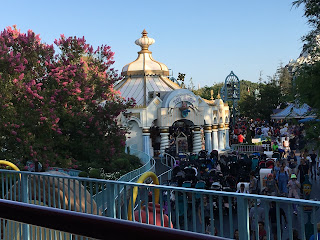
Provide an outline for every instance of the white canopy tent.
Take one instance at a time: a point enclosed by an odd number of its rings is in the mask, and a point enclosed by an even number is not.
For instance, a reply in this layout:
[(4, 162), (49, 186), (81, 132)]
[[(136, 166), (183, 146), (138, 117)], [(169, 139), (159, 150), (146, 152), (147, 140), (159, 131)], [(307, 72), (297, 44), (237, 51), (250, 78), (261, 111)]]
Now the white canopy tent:
[(300, 106), (294, 103), (290, 103), (286, 108), (279, 112), (271, 115), (271, 119), (279, 120), (282, 119), (287, 119), (298, 118), (296, 119), (311, 118), (309, 117), (315, 118), (316, 116), (312, 111), (311, 107), (309, 105), (305, 104), (304, 104)]

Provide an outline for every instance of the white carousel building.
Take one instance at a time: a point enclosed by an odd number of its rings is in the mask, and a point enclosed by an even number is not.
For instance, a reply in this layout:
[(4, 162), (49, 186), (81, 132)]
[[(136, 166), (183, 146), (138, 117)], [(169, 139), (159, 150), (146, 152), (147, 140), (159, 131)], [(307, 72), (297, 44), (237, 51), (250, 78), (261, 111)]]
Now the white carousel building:
[[(129, 127), (130, 132), (127, 136), (126, 146), (135, 145), (137, 149), (153, 156), (155, 150), (162, 152), (169, 146), (169, 141), (170, 135), (178, 136), (177, 131), (188, 131), (188, 134), (181, 134), (188, 139), (189, 146), (188, 151), (197, 153), (204, 148), (210, 153), (213, 149), (220, 151), (229, 148), (229, 121), (230, 115), (228, 105), (219, 98), (214, 100), (209, 100), (203, 99), (187, 89), (183, 89), (179, 85), (168, 78), (169, 74), (168, 66), (153, 59), (152, 54), (148, 48), (156, 41), (147, 36), (147, 32), (144, 30), (141, 37), (134, 42), (141, 47), (136, 60), (124, 66), (122, 70), (122, 74), (125, 78), (114, 87), (119, 91), (124, 98), (135, 98), (137, 106), (127, 110), (127, 113), (122, 115), (120, 119), (121, 125)], [(205, 144), (202, 144), (203, 138)]]

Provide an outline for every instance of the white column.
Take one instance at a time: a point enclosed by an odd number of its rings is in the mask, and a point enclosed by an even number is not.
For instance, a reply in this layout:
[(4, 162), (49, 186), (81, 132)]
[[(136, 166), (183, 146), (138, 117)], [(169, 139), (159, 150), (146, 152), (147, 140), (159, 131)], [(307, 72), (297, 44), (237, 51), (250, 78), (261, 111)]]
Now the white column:
[(229, 140), (229, 125), (227, 122), (225, 125), (225, 134), (226, 138), (225, 136), (226, 141), (225, 145), (225, 149), (230, 149)]
[(213, 125), (212, 134), (212, 142), (213, 142), (212, 146), (213, 150), (218, 150), (218, 125)]
[(162, 155), (165, 151), (165, 150), (169, 145), (169, 128), (161, 128), (160, 131), (161, 140), (160, 147), (160, 152)]
[(193, 135), (193, 151), (194, 153), (198, 153), (200, 152), (202, 148), (201, 135), (201, 131), (199, 126), (195, 126), (194, 128)]
[(224, 131), (224, 124), (219, 124), (218, 133), (218, 149), (219, 151), (224, 149), (225, 148), (224, 139), (224, 135), (223, 137)]
[(143, 128), (142, 132), (143, 138), (143, 150), (146, 154), (150, 156), (150, 129), (148, 128)]
[(209, 153), (211, 153), (212, 149), (212, 130), (211, 125), (207, 125), (204, 127), (205, 139), (205, 150)]

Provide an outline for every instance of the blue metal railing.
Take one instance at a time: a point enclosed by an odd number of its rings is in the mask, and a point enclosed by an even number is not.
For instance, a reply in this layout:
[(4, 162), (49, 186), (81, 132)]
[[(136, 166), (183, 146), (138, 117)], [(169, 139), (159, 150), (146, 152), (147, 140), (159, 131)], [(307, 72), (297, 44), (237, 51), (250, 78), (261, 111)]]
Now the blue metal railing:
[[(318, 212), (320, 202), (250, 194), (239, 194), (231, 192), (213, 191), (209, 190), (158, 185), (139, 184), (131, 182), (113, 181), (65, 176), (46, 175), (41, 173), (21, 172), (0, 170), (1, 189), (0, 198), (39, 205), (45, 205), (50, 207), (126, 220), (130, 216), (136, 221), (141, 222), (145, 219), (163, 227), (166, 222), (173, 223), (168, 225), (169, 228), (181, 229), (194, 232), (205, 233), (212, 235), (216, 234), (222, 237), (232, 238), (235, 229), (239, 229), (240, 239), (250, 239), (249, 224), (249, 208), (257, 205), (256, 200), (260, 199), (265, 213), (264, 221), (268, 240), (276, 233), (279, 239), (293, 239), (293, 229), (297, 229), (302, 240), (304, 235), (308, 236), (317, 232), (316, 224), (320, 219)], [(108, 211), (101, 211), (92, 197), (94, 193), (100, 190), (107, 193), (101, 195), (106, 197), (102, 202), (102, 208)], [(272, 201), (276, 201), (276, 223), (269, 222), (270, 205)], [(281, 225), (281, 207), (286, 212), (287, 220), (287, 229), (282, 232), (285, 224)], [(23, 225), (21, 231), (27, 232), (40, 230)], [(292, 215), (294, 203), (299, 211), (297, 216)], [(137, 197), (134, 205), (133, 191), (134, 187), (137, 187)], [(159, 189), (159, 204), (156, 204), (155, 193)], [(1, 231), (8, 231), (7, 224), (1, 224)], [(149, 200), (148, 212), (143, 210)], [(258, 224), (255, 224), (255, 231), (258, 232)], [(277, 232), (272, 233), (275, 224)], [(132, 210), (128, 214), (129, 204)], [(259, 213), (255, 211), (255, 216)], [(11, 232), (15, 228), (10, 228)]]
[(50, 167), (46, 170), (49, 171), (56, 171), (67, 174), (71, 176), (75, 176), (75, 177), (79, 176), (80, 171), (81, 172), (80, 170), (70, 169), (66, 169), (55, 167)]
[[(154, 240), (180, 240), (178, 239), (188, 240), (201, 239), (206, 240), (211, 239), (222, 240), (221, 238), (211, 237), (207, 235), (165, 228), (156, 227), (151, 225), (143, 224), (98, 216), (78, 213), (64, 210), (32, 205), (28, 204), (5, 200), (0, 200), (0, 221), (6, 222), (7, 228), (10, 219), (15, 225), (12, 230), (3, 233), (2, 238), (8, 239), (30, 239), (34, 240), (39, 239), (88, 239), (87, 237), (95, 239), (128, 239), (128, 236), (136, 236), (132, 239), (140, 239), (151, 238)], [(21, 227), (22, 223), (31, 224), (33, 228), (40, 228), (41, 232), (35, 232), (32, 235), (22, 231)], [(50, 234), (44, 235), (45, 231)]]
[(172, 170), (176, 165), (176, 161), (174, 157), (169, 154), (165, 153), (163, 153), (160, 159), (162, 164), (168, 168), (169, 169), (161, 173), (158, 177), (160, 184), (163, 184), (165, 180), (170, 180), (172, 175)]
[[(155, 170), (155, 160), (145, 153), (134, 148), (135, 147), (130, 147), (130, 154), (138, 157), (143, 165), (143, 166), (128, 173), (122, 176), (118, 179), (118, 181), (127, 182), (132, 182), (137, 181), (138, 178), (144, 173), (150, 171), (154, 172)], [(102, 208), (106, 205), (107, 196), (108, 192), (107, 189), (100, 189), (102, 190), (98, 192), (93, 195), (93, 197), (96, 202), (97, 206), (101, 211), (105, 211), (106, 209)], [(118, 192), (121, 194), (123, 190), (123, 186)], [(116, 195), (115, 194), (115, 198), (120, 198), (120, 196)]]
[(232, 144), (231, 147), (232, 150), (235, 151), (245, 153), (262, 152), (266, 151), (270, 151), (271, 147), (270, 148), (270, 144), (254, 145), (253, 143), (252, 145), (246, 144)]
[(150, 171), (154, 172), (155, 170), (155, 160), (151, 157), (145, 153), (134, 148), (135, 147), (130, 147), (130, 154), (138, 157), (143, 165), (143, 166), (124, 175), (119, 178), (118, 181), (130, 182), (134, 182), (135, 181), (145, 172)]
[(165, 153), (164, 152), (161, 156), (161, 163), (168, 167), (169, 167), (173, 168), (176, 164), (176, 160), (172, 155)]

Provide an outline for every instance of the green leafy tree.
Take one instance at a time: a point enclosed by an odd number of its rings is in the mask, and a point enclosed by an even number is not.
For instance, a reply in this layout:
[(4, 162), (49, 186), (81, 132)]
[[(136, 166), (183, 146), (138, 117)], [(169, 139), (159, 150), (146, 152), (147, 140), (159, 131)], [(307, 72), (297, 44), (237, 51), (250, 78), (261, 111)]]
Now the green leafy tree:
[(270, 77), (268, 82), (260, 83), (258, 87), (258, 95), (254, 94), (255, 91), (253, 91), (249, 94), (244, 95), (242, 99), (239, 102), (240, 114), (247, 117), (252, 118), (270, 119), (270, 115), (273, 113), (273, 109), (277, 108), (281, 101), (281, 91), (279, 86), (277, 85), (274, 77)]
[(288, 68), (282, 66), (282, 63), (281, 63), (277, 70), (276, 75), (278, 84), (279, 84), (281, 90), (282, 100), (280, 101), (286, 102), (290, 102), (294, 100), (293, 89), (292, 77), (288, 69)]
[(113, 88), (113, 84), (120, 78), (112, 67), (114, 54), (109, 46), (103, 45), (94, 50), (83, 38), (71, 37), (67, 38), (63, 35), (55, 43), (56, 47), (41, 42), (40, 37), (30, 30), (25, 34), (14, 28), (8, 27), (0, 33), (0, 145), (2, 149), (0, 158), (20, 163), (28, 159), (41, 162), (45, 168), (49, 166), (71, 167), (75, 168), (90, 163), (99, 163), (101, 167), (110, 165), (111, 161), (124, 150), (126, 130), (117, 125), (117, 118), (119, 114), (134, 105), (133, 100), (125, 101)]
[(296, 88), (299, 95), (298, 95), (301, 100), (301, 102), (305, 102), (306, 103), (313, 108), (317, 110), (319, 115), (320, 105), (320, 62), (317, 62), (311, 65), (305, 65), (304, 67), (300, 68), (298, 75), (296, 79)]
[(257, 108), (258, 102), (256, 98), (253, 94), (249, 94), (251, 95), (245, 95), (239, 102), (239, 107), (240, 113), (243, 117), (244, 116), (254, 119), (258, 117), (259, 117), (259, 112)]
[(316, 0), (297, 0), (293, 2), (293, 6), (299, 7), (303, 5), (304, 11), (304, 15), (307, 19), (308, 23), (311, 27), (311, 31), (306, 35), (303, 38), (306, 43), (305, 47), (312, 53), (313, 61), (300, 67), (298, 70), (295, 82), (297, 94), (301, 101), (305, 102), (311, 106), (319, 111), (320, 107), (320, 99), (319, 90), (320, 86), (319, 81), (320, 63), (318, 62), (320, 54), (320, 38), (319, 40), (320, 32), (320, 2)]
[[(304, 47), (304, 51), (307, 51), (311, 56), (311, 61), (304, 65), (299, 68), (296, 74), (295, 85), (296, 89), (296, 95), (301, 101), (306, 103), (313, 108), (314, 112), (315, 110), (319, 119), (320, 115), (320, 96), (319, 92), (320, 88), (320, 61), (319, 63), (320, 55), (320, 2), (317, 0), (298, 0), (293, 2), (293, 6), (300, 7), (298, 6), (303, 6), (304, 10), (304, 16), (306, 17), (311, 28), (311, 31), (302, 38), (305, 43)], [(317, 123), (307, 124), (306, 129), (307, 137), (308, 141), (316, 143), (318, 148), (320, 147), (320, 124), (316, 122)]]
[(246, 80), (240, 80), (240, 101), (247, 95), (253, 94), (255, 90), (259, 88), (259, 84), (257, 83)]
[(320, 29), (320, 2), (317, 0), (297, 0), (293, 2), (293, 6), (298, 7), (302, 6), (304, 9), (304, 15), (307, 19), (308, 23), (311, 28), (311, 31), (302, 38), (306, 44), (305, 43), (304, 50), (308, 49), (309, 52), (315, 57), (319, 57), (320, 55), (319, 39)]
[(270, 115), (273, 113), (273, 109), (275, 109), (279, 106), (281, 97), (281, 90), (279, 86), (277, 86), (275, 82), (271, 80), (267, 83), (260, 85), (259, 94), (259, 98), (257, 106), (257, 110), (261, 119), (270, 119)]
[(197, 95), (198, 95), (203, 98), (209, 100), (211, 99), (211, 89), (213, 92), (213, 98), (217, 98), (218, 92), (219, 94), (222, 87), (223, 87), (223, 83), (217, 83), (210, 87), (208, 86), (203, 86), (205, 87), (198, 89), (200, 90), (194, 90), (193, 92)]

